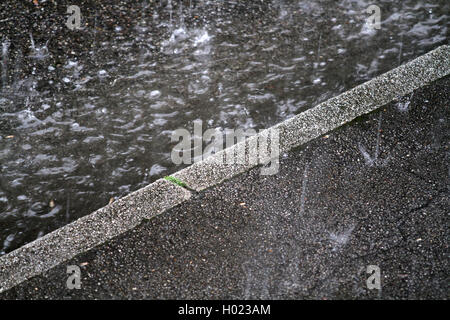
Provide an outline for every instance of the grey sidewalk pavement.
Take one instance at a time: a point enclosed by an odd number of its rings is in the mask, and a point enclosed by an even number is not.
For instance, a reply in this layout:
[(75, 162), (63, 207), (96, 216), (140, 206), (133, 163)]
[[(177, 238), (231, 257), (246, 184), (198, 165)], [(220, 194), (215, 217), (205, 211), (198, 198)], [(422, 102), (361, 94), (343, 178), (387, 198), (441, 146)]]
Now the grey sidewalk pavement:
[[(132, 298), (236, 299), (251, 298), (315, 298), (320, 299), (343, 298), (423, 298), (448, 299), (449, 267), (448, 263), (449, 153), (449, 90), (450, 80), (448, 76), (357, 119), (282, 156), (279, 174), (272, 176), (262, 176), (258, 167), (211, 188), (192, 194), (190, 199), (158, 216), (146, 220), (131, 230), (67, 261), (0, 294), (1, 299), (51, 298), (55, 299)], [(69, 290), (66, 285), (68, 265), (81, 265), (81, 289)], [(381, 272), (381, 290), (367, 288), (366, 281), (369, 276), (366, 271), (368, 265), (377, 265)]]

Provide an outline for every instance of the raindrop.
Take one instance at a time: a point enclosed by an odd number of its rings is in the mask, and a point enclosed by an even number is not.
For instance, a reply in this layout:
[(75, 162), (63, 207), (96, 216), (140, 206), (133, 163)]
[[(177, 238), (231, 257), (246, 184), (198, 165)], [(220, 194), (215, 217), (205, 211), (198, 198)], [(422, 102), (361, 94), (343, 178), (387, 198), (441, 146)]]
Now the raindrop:
[(6, 87), (7, 83), (7, 64), (8, 54), (9, 44), (9, 40), (7, 40), (2, 43), (2, 81), (3, 87)]

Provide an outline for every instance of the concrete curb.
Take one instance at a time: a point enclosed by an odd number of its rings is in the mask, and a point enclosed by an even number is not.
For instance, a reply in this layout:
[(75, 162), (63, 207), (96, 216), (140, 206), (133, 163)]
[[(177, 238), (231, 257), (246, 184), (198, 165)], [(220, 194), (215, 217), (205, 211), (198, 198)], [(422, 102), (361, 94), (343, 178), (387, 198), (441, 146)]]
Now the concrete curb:
[[(298, 115), (268, 129), (264, 130), (258, 134), (246, 140), (192, 165), (172, 175), (187, 184), (192, 189), (200, 191), (229, 179), (256, 166), (258, 162), (250, 158), (256, 154), (248, 151), (256, 141), (260, 142), (274, 136), (275, 131), (278, 131), (280, 145), (279, 150), (280, 154), (320, 136), (362, 115), (370, 112), (397, 98), (408, 94), (418, 88), (447, 75), (450, 73), (450, 49), (449, 45), (444, 45), (412, 61), (358, 86), (334, 98), (328, 100)], [(247, 151), (247, 161), (240, 159), (234, 164), (226, 164), (226, 159), (243, 154), (237, 151), (244, 147)], [(266, 155), (262, 155), (258, 163), (268, 163), (271, 159)]]
[[(450, 46), (442, 46), (412, 61), (325, 102), (252, 137), (172, 175), (196, 191), (200, 191), (229, 179), (260, 164), (272, 161), (269, 154), (258, 159), (250, 159), (258, 156), (252, 148), (262, 141), (270, 141), (277, 133), (280, 143), (279, 150), (280, 154), (320, 136), (350, 121), (418, 88), (450, 74)], [(191, 195), (189, 191), (170, 182), (162, 179), (121, 199), (14, 251), (0, 258), (0, 293), (34, 276), (44, 272), (67, 260), (135, 227), (144, 219), (153, 217), (189, 199)], [(237, 164), (225, 164), (228, 157), (236, 157)], [(243, 147), (246, 151), (246, 156), (241, 152)]]
[(50, 233), (7, 254), (0, 258), (0, 293), (71, 258), (131, 229), (141, 223), (142, 219), (148, 219), (169, 209), (190, 198), (191, 193), (187, 190), (165, 180), (161, 179), (149, 185), (96, 211)]

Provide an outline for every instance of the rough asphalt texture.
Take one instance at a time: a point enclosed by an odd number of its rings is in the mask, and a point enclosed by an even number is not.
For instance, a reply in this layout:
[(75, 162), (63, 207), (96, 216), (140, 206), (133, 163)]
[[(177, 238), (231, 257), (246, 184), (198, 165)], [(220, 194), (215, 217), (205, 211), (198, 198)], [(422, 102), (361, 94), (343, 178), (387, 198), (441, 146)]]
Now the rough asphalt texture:
[[(450, 76), (434, 83), (354, 121), (283, 156), (278, 175), (261, 177), (259, 168), (255, 168), (224, 183), (193, 195), (191, 199), (172, 209), (143, 223), (134, 229), (73, 259), (0, 294), (3, 299), (49, 298), (53, 299), (134, 298), (236, 299), (249, 298), (317, 298), (408, 299), (419, 298), (448, 299), (448, 273), (449, 144), (448, 109)], [(81, 290), (67, 290), (66, 267), (81, 264)], [(381, 270), (381, 290), (367, 290), (367, 265), (378, 265)]]

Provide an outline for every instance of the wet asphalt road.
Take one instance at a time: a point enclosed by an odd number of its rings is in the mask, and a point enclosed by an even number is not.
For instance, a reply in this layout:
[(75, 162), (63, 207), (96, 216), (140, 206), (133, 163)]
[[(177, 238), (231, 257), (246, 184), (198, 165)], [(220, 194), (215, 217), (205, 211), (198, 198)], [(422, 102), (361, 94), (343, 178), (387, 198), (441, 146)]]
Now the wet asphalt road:
[[(169, 139), (172, 131), (183, 128), (191, 132), (194, 120), (203, 119), (205, 128), (263, 129), (278, 123), (435, 48), (447, 43), (449, 1), (435, 0), (381, 1), (382, 27), (379, 31), (368, 30), (366, 9), (371, 1), (285, 0), (233, 1), (149, 0), (130, 1), (122, 0), (17, 0), (0, 2), (0, 255), (6, 254), (96, 210), (101, 207), (184, 167), (175, 165), (169, 156), (176, 144)], [(81, 18), (80, 29), (70, 29), (66, 24), (71, 16), (67, 11), (72, 4), (79, 5)]]
[[(248, 299), (312, 298), (316, 299), (349, 298), (374, 299), (448, 299), (448, 222), (449, 90), (450, 78), (446, 77), (341, 128), (283, 156), (278, 175), (261, 177), (259, 167), (219, 185), (196, 194), (190, 200), (120, 236), (0, 295), (2, 299), (28, 299), (33, 298), (70, 299), (121, 298)], [(81, 290), (66, 289), (67, 265), (81, 265)], [(379, 266), (381, 273), (381, 290), (369, 290), (366, 285), (368, 264)]]

